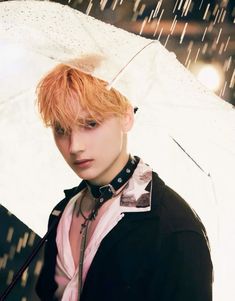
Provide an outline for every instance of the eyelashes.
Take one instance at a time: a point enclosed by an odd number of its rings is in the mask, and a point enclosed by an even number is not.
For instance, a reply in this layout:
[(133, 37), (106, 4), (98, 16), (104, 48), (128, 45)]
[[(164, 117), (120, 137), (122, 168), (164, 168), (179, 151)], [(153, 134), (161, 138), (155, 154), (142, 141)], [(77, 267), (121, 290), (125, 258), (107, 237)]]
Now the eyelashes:
[(98, 123), (94, 120), (88, 120), (87, 122), (86, 120), (83, 126), (85, 128), (89, 129), (93, 129), (97, 127), (98, 127)]
[(53, 127), (53, 129), (56, 134), (60, 136), (65, 136), (67, 133), (65, 129), (58, 123), (56, 123)]
[[(79, 126), (80, 129), (83, 130), (91, 130), (96, 128), (100, 125), (99, 124), (97, 121), (93, 120), (84, 120)], [(60, 136), (64, 136), (69, 135), (71, 131), (69, 130), (67, 130), (60, 125), (60, 123), (55, 123), (55, 126), (54, 124), (53, 129), (56, 135)]]

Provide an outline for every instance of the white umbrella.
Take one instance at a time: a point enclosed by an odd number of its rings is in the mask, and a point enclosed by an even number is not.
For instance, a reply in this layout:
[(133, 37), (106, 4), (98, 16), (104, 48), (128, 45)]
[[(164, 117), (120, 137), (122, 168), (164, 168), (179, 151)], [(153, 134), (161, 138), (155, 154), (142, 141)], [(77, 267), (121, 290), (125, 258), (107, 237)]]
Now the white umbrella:
[(63, 162), (53, 144), (50, 132), (41, 125), (34, 104), (36, 84), (42, 75), (57, 63), (78, 58), (78, 67), (84, 71), (105, 80), (121, 92), (140, 108), (137, 115), (135, 128), (130, 138), (130, 145), (133, 154), (141, 155), (145, 161), (151, 164), (168, 185), (173, 188), (186, 199), (199, 214), (206, 226), (211, 242), (216, 274), (215, 283), (215, 300), (232, 300), (232, 282), (225, 278), (225, 273), (231, 276), (235, 267), (232, 263), (235, 249), (234, 238), (233, 212), (234, 207), (233, 200), (235, 189), (233, 182), (235, 170), (235, 142), (233, 133), (235, 128), (235, 113), (231, 106), (207, 90), (178, 62), (173, 53), (169, 53), (159, 42), (137, 36), (101, 22), (68, 7), (49, 2), (35, 1), (11, 1), (0, 3), (0, 49), (1, 53), (0, 124), (2, 132), (0, 136), (0, 195), (1, 203), (39, 234), (45, 233), (48, 215), (53, 206), (63, 197), (62, 190), (78, 184), (78, 179)]

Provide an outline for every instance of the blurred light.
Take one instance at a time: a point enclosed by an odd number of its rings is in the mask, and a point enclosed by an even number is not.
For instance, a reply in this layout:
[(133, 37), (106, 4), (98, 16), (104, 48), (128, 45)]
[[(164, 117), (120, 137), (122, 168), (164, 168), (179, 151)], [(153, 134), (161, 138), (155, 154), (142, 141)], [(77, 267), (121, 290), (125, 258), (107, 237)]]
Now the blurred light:
[(199, 72), (197, 76), (198, 80), (207, 87), (211, 90), (216, 91), (219, 89), (221, 82), (221, 78), (218, 70), (212, 65), (205, 65)]
[(224, 75), (221, 67), (217, 64), (211, 64), (200, 62), (199, 62), (192, 66), (191, 70), (199, 81), (205, 86), (209, 89), (215, 92), (217, 92), (221, 87), (224, 80)]

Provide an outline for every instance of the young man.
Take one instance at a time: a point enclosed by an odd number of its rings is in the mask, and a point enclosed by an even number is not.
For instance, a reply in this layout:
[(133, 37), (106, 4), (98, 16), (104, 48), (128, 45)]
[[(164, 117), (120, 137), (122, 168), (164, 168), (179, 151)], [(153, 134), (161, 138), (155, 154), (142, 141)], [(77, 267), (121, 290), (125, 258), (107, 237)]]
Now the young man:
[(65, 198), (55, 207), (50, 216), (49, 223), (50, 233), (46, 242), (44, 264), (37, 285), (37, 292), (41, 300), (120, 301), (212, 301), (212, 266), (205, 229), (197, 215), (193, 212), (184, 200), (165, 184), (152, 169), (140, 159), (129, 154), (127, 148), (127, 135), (133, 124), (133, 108), (126, 98), (113, 88), (108, 90), (105, 82), (65, 64), (60, 64), (41, 81), (38, 87), (38, 100), (39, 110), (46, 125), (52, 127), (56, 145), (66, 161), (82, 181), (78, 187), (65, 191)]

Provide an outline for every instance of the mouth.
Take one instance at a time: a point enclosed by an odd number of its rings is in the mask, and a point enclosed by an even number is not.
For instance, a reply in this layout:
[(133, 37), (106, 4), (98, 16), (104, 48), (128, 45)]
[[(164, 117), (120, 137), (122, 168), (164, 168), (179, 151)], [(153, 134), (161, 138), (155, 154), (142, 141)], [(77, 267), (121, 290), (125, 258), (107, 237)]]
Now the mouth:
[(74, 165), (80, 168), (86, 168), (90, 167), (91, 163), (92, 165), (93, 159), (83, 159), (81, 160), (76, 160), (74, 161)]

